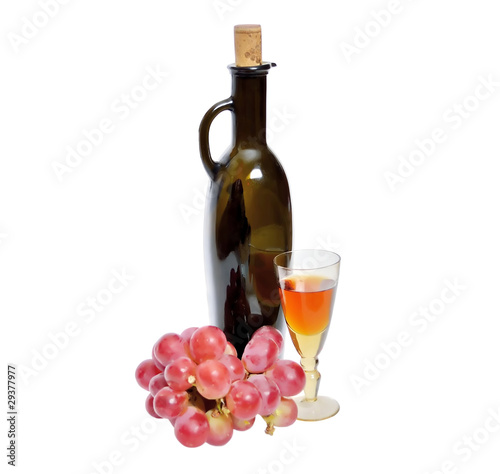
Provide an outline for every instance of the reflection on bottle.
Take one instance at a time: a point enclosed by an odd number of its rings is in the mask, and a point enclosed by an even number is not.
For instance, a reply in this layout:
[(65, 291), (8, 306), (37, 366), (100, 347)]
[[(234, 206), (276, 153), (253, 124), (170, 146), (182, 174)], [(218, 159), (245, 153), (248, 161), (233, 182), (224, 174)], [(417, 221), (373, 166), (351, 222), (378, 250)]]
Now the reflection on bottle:
[[(230, 185), (229, 197), (219, 223), (216, 242), (218, 258), (222, 261), (233, 261), (234, 267), (230, 269), (229, 281), (226, 290), (224, 306), (224, 331), (229, 340), (236, 348), (240, 356), (243, 348), (248, 341), (252, 332), (248, 326), (248, 317), (251, 312), (246, 293), (246, 281), (242, 267), (247, 267), (248, 259), (248, 245), (250, 234), (250, 228), (245, 211), (243, 188), (241, 179), (237, 179)], [(232, 254), (235, 258), (227, 259)]]
[(237, 179), (231, 186), (230, 196), (226, 206), (222, 214), (216, 238), (217, 248), (217, 252), (219, 259), (224, 260), (231, 252), (236, 250), (239, 246), (244, 244), (248, 240), (250, 233), (250, 227), (245, 212), (245, 206), (243, 194), (243, 187), (241, 179)]
[(236, 348), (240, 357), (241, 357), (242, 350), (250, 338), (251, 334), (247, 322), (248, 317), (250, 314), (250, 306), (246, 297), (245, 290), (245, 279), (241, 272), (241, 268), (239, 266), (237, 270), (231, 269), (230, 276), (230, 283), (226, 288), (226, 299), (224, 307), (224, 331), (228, 339)]
[(259, 314), (253, 315), (249, 324), (256, 329), (263, 325), (275, 325), (279, 315), (280, 305), (280, 301), (278, 285), (274, 271), (274, 267), (273, 260), (275, 256), (284, 251), (283, 249), (275, 250), (264, 250), (258, 249), (250, 245), (249, 270), (249, 278), (252, 284), (254, 293), (260, 308)]

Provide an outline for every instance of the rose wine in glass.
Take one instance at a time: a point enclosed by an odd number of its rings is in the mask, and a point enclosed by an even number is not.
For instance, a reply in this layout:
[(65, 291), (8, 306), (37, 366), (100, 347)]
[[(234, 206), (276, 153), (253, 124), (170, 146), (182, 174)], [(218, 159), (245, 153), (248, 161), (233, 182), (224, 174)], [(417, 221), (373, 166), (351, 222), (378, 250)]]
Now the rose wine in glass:
[(296, 276), (292, 275), (284, 280), (280, 293), (283, 308), (287, 316), (287, 323), (293, 343), (300, 356), (308, 358), (317, 356), (325, 343), (335, 296), (336, 282), (330, 279), (324, 279), (315, 275)]
[(324, 345), (329, 327), (336, 293), (339, 272), (340, 258), (336, 253), (320, 250), (300, 250), (282, 253), (274, 259), (279, 285), (280, 297), (284, 314), (292, 341), (301, 358), (301, 364), (306, 373), (306, 384), (303, 397), (296, 399), (299, 410), (298, 419), (309, 421), (316, 421), (331, 417), (339, 411), (339, 405), (335, 400), (324, 396), (318, 396), (320, 374), (317, 370), (318, 361), (317, 357)]

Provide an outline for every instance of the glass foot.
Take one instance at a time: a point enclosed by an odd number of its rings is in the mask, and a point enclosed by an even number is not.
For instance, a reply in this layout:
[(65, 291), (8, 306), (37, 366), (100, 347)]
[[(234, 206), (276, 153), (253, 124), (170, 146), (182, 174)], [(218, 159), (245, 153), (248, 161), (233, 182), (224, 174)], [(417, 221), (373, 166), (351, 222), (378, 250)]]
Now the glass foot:
[(295, 397), (294, 400), (298, 407), (298, 420), (307, 421), (320, 421), (331, 417), (337, 414), (340, 408), (339, 403), (335, 400), (329, 397), (323, 396), (318, 396), (316, 401), (306, 401), (303, 396)]

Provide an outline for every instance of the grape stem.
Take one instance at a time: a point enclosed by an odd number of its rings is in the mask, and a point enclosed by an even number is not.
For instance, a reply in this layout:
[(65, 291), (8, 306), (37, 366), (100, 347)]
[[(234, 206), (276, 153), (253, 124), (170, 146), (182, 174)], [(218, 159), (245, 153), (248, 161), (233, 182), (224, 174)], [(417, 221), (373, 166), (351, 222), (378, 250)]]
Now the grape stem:
[(221, 415), (229, 416), (230, 412), (230, 411), (226, 406), (224, 400), (224, 398), (218, 398), (220, 399), (216, 399), (216, 411)]
[(273, 415), (267, 415), (269, 416), (264, 416), (262, 417), (267, 424), (265, 431), (265, 433), (272, 436), (275, 430), (274, 423), (273, 425), (274, 417)]

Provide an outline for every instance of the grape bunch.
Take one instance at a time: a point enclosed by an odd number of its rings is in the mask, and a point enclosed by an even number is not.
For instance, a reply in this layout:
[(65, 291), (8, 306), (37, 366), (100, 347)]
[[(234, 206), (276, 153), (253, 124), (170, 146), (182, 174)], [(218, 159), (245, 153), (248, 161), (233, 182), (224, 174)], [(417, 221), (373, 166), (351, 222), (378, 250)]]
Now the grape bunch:
[(303, 390), (306, 380), (304, 371), (300, 365), (292, 361), (279, 359), (284, 343), (281, 333), (272, 326), (263, 326), (255, 332), (239, 360), (235, 347), (227, 340), (223, 331), (215, 326), (190, 327), (180, 334), (166, 333), (154, 344), (151, 358), (140, 363), (135, 372), (136, 380), (141, 387), (149, 391), (146, 401), (146, 410), (152, 417), (168, 419), (172, 423), (177, 440), (186, 447), (198, 447), (205, 443), (216, 446), (225, 445), (232, 437), (234, 430), (245, 431), (252, 427), (258, 415), (266, 421), (266, 433), (272, 435), (276, 427), (290, 426), (297, 419), (297, 404), (290, 398)]

